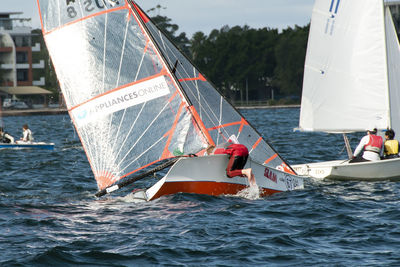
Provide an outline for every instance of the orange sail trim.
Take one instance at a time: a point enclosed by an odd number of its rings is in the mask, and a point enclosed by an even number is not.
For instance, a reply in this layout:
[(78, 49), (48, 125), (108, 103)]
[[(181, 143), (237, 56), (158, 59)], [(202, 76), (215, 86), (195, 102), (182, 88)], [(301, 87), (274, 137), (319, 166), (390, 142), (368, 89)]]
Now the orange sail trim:
[(136, 10), (139, 14), (142, 20), (146, 23), (148, 23), (150, 20), (145, 13), (144, 14), (140, 8), (138, 8), (138, 7), (134, 2), (133, 5), (134, 6)]
[(172, 95), (168, 101), (170, 103), (171, 103), (178, 93), (179, 90), (176, 90), (174, 94)]
[[(154, 46), (154, 45), (150, 43), (151, 47), (160, 60), (163, 64), (163, 68), (162, 73), (165, 72), (165, 75), (169, 77), (173, 81), (174, 85), (175, 88), (179, 88), (179, 86), (170, 73), (167, 68), (166, 64), (158, 51)], [(143, 34), (149, 42), (151, 41), (150, 40), (146, 31), (139, 19), (133, 11), (133, 9), (128, 6), (131, 15), (133, 15)], [(143, 13), (137, 5), (133, 3), (135, 10), (136, 10), (143, 21), (145, 23), (149, 22), (149, 20), (147, 16), (146, 15), (147, 20), (143, 19), (142, 15)], [(185, 97), (179, 89), (179, 93), (184, 102), (188, 105), (187, 101)]]
[(210, 131), (222, 128), (231, 126), (236, 125), (242, 124), (242, 122), (241, 121), (235, 122), (234, 122), (222, 125), (220, 125), (206, 129), (209, 131)]
[(242, 132), (244, 125), (249, 125), (249, 124), (243, 117), (241, 121), (241, 126), (239, 130), (239, 133)]
[[(69, 117), (70, 117), (72, 121), (74, 126), (75, 126), (76, 132), (78, 136), (83, 147), (83, 149), (89, 162), (89, 166), (90, 165), (92, 170), (93, 170), (94, 173), (94, 169), (95, 170), (92, 163), (91, 158), (90, 158), (82, 138), (79, 131), (77, 129), (75, 121), (72, 115), (71, 113), (70, 115), (70, 111), (68, 111), (69, 115)], [(99, 183), (98, 181), (98, 185), (99, 187)], [(96, 180), (97, 182), (97, 179)]]
[(215, 144), (208, 131), (204, 124), (199, 115), (194, 107), (195, 106), (188, 106), (189, 110), (192, 114), (197, 124), (200, 129), (201, 132), (203, 133), (206, 140), (210, 145), (215, 145)]
[(163, 74), (165, 73), (161, 72), (155, 75), (151, 76), (150, 76), (141, 80), (126, 84), (122, 86), (118, 87), (114, 89), (98, 95), (92, 98), (77, 105), (69, 109), (68, 111), (71, 111), (77, 108), (98, 98), (111, 93), (125, 88), (133, 85), (138, 84), (142, 82), (165, 75)]
[(248, 125), (248, 122), (246, 120), (242, 118), (241, 121), (233, 122), (221, 125), (219, 125), (214, 127), (208, 128), (208, 131), (210, 131), (222, 128), (231, 126), (236, 125), (241, 125), (240, 130), (239, 128), (239, 132), (241, 132), (244, 126), (244, 125)]
[(278, 156), (278, 154), (275, 154), (272, 156), (263, 163), (266, 164), (267, 164)]
[[(127, 3), (125, 6), (119, 7), (114, 8), (106, 10), (89, 15), (81, 18), (74, 21), (72, 21), (61, 26), (45, 32), (43, 30), (43, 35), (46, 35), (63, 28), (67, 26), (72, 25), (77, 23), (88, 19), (94, 17), (108, 13), (109, 13), (120, 10), (128, 9)], [(40, 16), (42, 21), (41, 11), (39, 9)], [(43, 24), (43, 23), (41, 20), (42, 25), (42, 29), (44, 29)], [(39, 5), (39, 0), (38, 1), (38, 7)]]
[(95, 177), (98, 185), (98, 188), (104, 189), (111, 185), (114, 181), (116, 179), (114, 175), (106, 171), (102, 171), (99, 173), (95, 173)]
[(172, 157), (174, 156), (168, 149), (170, 144), (177, 125), (179, 121), (179, 118), (185, 105), (185, 104), (186, 103), (182, 102), (176, 115), (172, 128), (168, 131), (169, 135), (168, 139), (165, 146), (161, 159)]
[(261, 136), (255, 143), (252, 148), (253, 151), (259, 144), (262, 140)]
[(201, 76), (200, 72), (198, 77), (191, 78), (187, 78), (179, 79), (180, 82), (185, 81), (192, 81), (197, 80), (206, 81), (206, 80), (202, 74)]
[(44, 27), (42, 15), (42, 12), (41, 12), (39, 0), (37, 0), (37, 4), (39, 12), (40, 21), (43, 35), (44, 35)]

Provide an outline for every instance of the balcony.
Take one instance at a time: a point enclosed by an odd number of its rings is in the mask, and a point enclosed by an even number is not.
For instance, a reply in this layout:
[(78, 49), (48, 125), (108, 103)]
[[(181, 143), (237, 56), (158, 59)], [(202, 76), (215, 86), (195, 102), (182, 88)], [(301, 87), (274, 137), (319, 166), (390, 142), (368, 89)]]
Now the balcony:
[(17, 64), (16, 67), (18, 69), (29, 69), (30, 67), (28, 63), (24, 63), (22, 64)]
[(16, 65), (12, 64), (4, 63), (6, 64), (1, 64), (0, 67), (0, 69), (14, 69), (14, 66)]
[(40, 43), (35, 43), (35, 46), (32, 47), (32, 52), (40, 52), (41, 46), (40, 48)]
[(44, 69), (45, 65), (44, 64), (44, 60), (40, 60), (40, 62), (38, 63), (32, 64), (32, 68), (35, 69)]
[(34, 81), (31, 83), (35, 86), (44, 86), (45, 84), (45, 78), (43, 77), (41, 77), (39, 81)]

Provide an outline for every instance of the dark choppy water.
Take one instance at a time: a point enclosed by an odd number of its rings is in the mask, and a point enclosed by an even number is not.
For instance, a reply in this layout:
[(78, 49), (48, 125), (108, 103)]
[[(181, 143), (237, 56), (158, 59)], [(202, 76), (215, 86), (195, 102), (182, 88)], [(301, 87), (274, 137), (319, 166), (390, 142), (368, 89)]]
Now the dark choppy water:
[[(253, 200), (237, 197), (215, 197), (185, 194), (164, 197), (149, 203), (131, 203), (119, 197), (112, 197), (99, 200), (93, 197), (97, 189), (84, 153), (70, 123), (69, 116), (52, 116), (10, 117), (4, 119), (8, 131), (19, 136), (21, 124), (29, 123), (37, 141), (49, 141), (57, 143), (55, 151), (0, 151), (1, 176), (0, 191), (0, 266), (240, 266), (400, 266), (400, 212), (400, 183), (388, 182), (317, 182), (307, 181), (304, 190), (279, 194), (270, 197)], [(246, 117), (274, 146), (290, 163), (297, 163), (346, 157), (341, 136), (292, 132), (298, 121), (299, 109), (272, 109), (268, 110), (242, 110)], [(352, 138), (352, 146), (356, 145), (358, 138)]]

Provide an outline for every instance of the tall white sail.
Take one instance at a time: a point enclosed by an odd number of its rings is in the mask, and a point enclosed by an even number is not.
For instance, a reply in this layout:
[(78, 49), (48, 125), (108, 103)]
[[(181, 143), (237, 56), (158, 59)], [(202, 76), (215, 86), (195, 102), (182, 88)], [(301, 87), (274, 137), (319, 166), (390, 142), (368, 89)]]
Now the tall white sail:
[(196, 154), (201, 155), (208, 145), (226, 142), (231, 135), (235, 135), (241, 143), (249, 148), (252, 159), (268, 166), (277, 167), (285, 164), (283, 160), (234, 108), (225, 100), (203, 76), (150, 20), (134, 1), (110, 0), (89, 1), (85, 0), (38, 0), (45, 40), (56, 70), (58, 79), (70, 113), (94, 173), (99, 189), (104, 189), (118, 183), (141, 170), (163, 160), (181, 155)]
[(299, 129), (306, 131), (319, 131), (336, 132), (363, 131), (370, 127), (385, 129), (390, 126), (389, 90), (386, 50), (384, 7), (382, 0), (316, 0), (313, 12), (306, 57)]
[(385, 14), (386, 38), (387, 50), (388, 72), (390, 107), (391, 128), (395, 129), (395, 131), (400, 131), (400, 66), (400, 47), (398, 38), (397, 34), (389, 7), (386, 7)]

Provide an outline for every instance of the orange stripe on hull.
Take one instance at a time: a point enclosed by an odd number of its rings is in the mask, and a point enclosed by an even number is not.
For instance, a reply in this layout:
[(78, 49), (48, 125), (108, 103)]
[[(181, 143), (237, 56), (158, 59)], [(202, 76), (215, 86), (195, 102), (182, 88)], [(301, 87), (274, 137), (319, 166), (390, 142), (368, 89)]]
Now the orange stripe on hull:
[[(180, 193), (191, 193), (209, 195), (217, 196), (220, 195), (235, 195), (240, 191), (246, 188), (247, 186), (239, 184), (228, 183), (212, 182), (195, 182), (191, 181), (189, 182), (165, 182), (156, 194), (149, 200), (153, 200), (162, 196)], [(261, 196), (266, 196), (271, 195), (275, 193), (282, 192), (280, 191), (265, 188), (261, 188), (260, 191)]]

